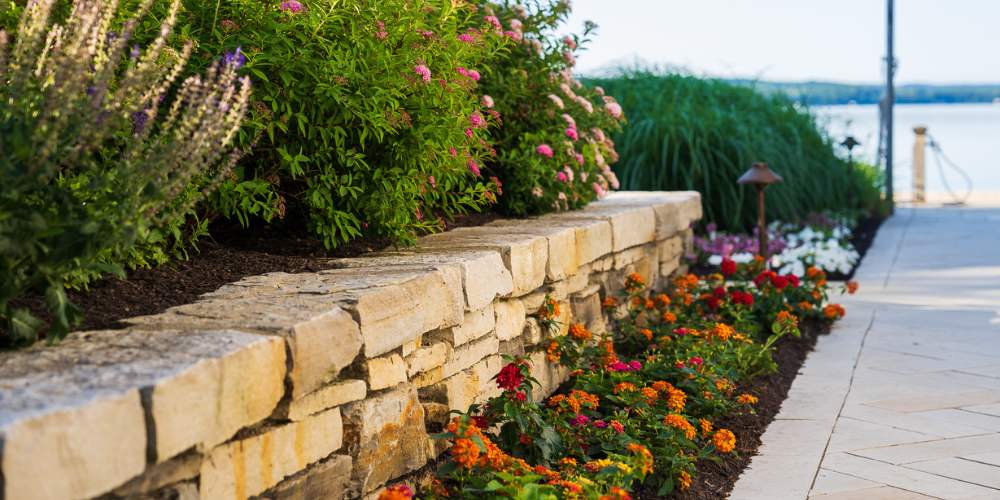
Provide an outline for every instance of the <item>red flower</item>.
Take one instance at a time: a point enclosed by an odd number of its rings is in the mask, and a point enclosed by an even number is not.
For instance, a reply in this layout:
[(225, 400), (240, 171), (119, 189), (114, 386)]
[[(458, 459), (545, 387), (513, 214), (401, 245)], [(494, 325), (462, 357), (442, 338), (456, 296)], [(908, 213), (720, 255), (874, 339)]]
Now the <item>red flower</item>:
[(510, 363), (502, 368), (497, 376), (496, 381), (497, 385), (502, 389), (510, 391), (516, 390), (523, 382), (524, 378), (518, 365), (514, 363)]
[(701, 366), (703, 363), (703, 358), (696, 356), (690, 358), (687, 363), (693, 366)]
[(728, 258), (724, 258), (721, 263), (720, 268), (723, 275), (727, 277), (731, 276), (736, 273), (737, 269), (737, 264), (732, 260)]
[(488, 419), (484, 416), (474, 416), (470, 418), (478, 429), (486, 429), (490, 427)]
[(712, 296), (707, 299), (707, 305), (712, 311), (716, 310), (720, 307), (721, 303), (721, 301), (716, 297)]
[(789, 283), (792, 287), (799, 287), (800, 285), (800, 280), (797, 275), (792, 274), (788, 274), (790, 275), (786, 275), (786, 277)]
[(789, 283), (788, 277), (780, 276), (773, 273), (770, 277), (770, 282), (776, 289), (780, 290), (786, 287)]
[(713, 295), (720, 300), (725, 298), (726, 296), (726, 291), (725, 287), (721, 286), (717, 287), (713, 290)]
[(522, 402), (526, 400), (526, 393), (522, 391), (519, 391), (515, 393), (515, 397), (517, 400)]

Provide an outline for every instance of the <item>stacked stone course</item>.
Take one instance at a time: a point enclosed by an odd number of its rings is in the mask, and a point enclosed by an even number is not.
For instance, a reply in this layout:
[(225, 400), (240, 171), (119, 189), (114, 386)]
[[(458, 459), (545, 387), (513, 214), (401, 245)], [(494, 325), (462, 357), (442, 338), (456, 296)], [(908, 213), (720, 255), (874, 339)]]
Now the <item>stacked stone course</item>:
[[(391, 480), (421, 469), (443, 449), (428, 434), (447, 420), (449, 410), (464, 410), (499, 393), (492, 379), (502, 367), (504, 354), (527, 355), (542, 388), (533, 395), (540, 400), (567, 378), (566, 370), (546, 362), (543, 346), (551, 334), (564, 334), (570, 322), (581, 322), (598, 333), (607, 328), (600, 297), (619, 291), (627, 273), (638, 272), (653, 286), (681, 269), (683, 252), (690, 246), (690, 224), (701, 217), (700, 196), (692, 192), (619, 192), (580, 211), (522, 220), (506, 220), (424, 237), (415, 248), (329, 261), (330, 270), (299, 274), (275, 273), (243, 279), (162, 314), (130, 319), (126, 330), (73, 333), (62, 344), (0, 355), (0, 500), (89, 498), (284, 499), (373, 497)], [(544, 332), (534, 315), (548, 294), (560, 303), (562, 331)]]

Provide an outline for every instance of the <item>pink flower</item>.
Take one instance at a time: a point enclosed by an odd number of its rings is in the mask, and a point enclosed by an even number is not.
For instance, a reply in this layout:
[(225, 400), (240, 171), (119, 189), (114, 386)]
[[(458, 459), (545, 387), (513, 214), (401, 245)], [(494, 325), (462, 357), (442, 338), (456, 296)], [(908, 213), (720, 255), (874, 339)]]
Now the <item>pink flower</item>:
[(571, 127), (576, 128), (576, 122), (574, 118), (570, 115), (564, 112), (561, 116), (568, 126)]
[(504, 36), (519, 41), (523, 39), (523, 34), (519, 31), (506, 31), (505, 33), (504, 31)]
[(470, 172), (477, 177), (481, 176), (481, 172), (479, 167), (475, 161), (471, 160), (467, 161), (467, 166)]
[(426, 39), (433, 37), (434, 33), (433, 31), (427, 30), (418, 30), (419, 34)]
[(622, 118), (623, 114), (622, 107), (618, 103), (614, 102), (610, 102), (605, 104), (605, 108), (608, 112), (613, 118), (618, 119)]
[(552, 158), (554, 154), (553, 149), (549, 145), (545, 144), (540, 144), (536, 149), (537, 153), (548, 158)]
[(602, 429), (606, 428), (608, 425), (605, 421), (601, 420), (595, 420), (593, 423), (594, 427)]
[(569, 181), (571, 182), (573, 181), (575, 176), (573, 170), (568, 167), (570, 166), (564, 166), (563, 170), (562, 170), (566, 175)]
[(606, 195), (606, 191), (604, 187), (599, 184), (595, 182), (595, 183), (591, 184), (594, 191), (598, 198), (602, 198)]
[(578, 152), (575, 156), (577, 161), (580, 166), (584, 165), (585, 159), (583, 155), (579, 153)]
[(428, 182), (432, 188), (436, 187), (436, 180), (435, 176), (431, 175), (429, 176), (428, 177)]
[(485, 16), (483, 20), (493, 26), (494, 29), (498, 32), (502, 30), (502, 26), (498, 18), (495, 16), (489, 15), (491, 16)]
[(564, 109), (564, 104), (561, 98), (553, 94), (549, 94), (547, 97), (560, 109)]
[(458, 153), (456, 149), (454, 147), (450, 147), (449, 150), (450, 155), (453, 157), (457, 157)]
[(687, 362), (689, 365), (697, 367), (702, 365), (703, 363), (703, 358), (696, 356), (695, 357), (691, 357)]
[(624, 427), (621, 423), (616, 420), (612, 420), (610, 423), (611, 427), (618, 433), (623, 433), (624, 431)]
[(458, 36), (458, 40), (465, 43), (471, 43), (474, 41), (474, 37), (472, 34), (468, 33), (463, 33)]
[(579, 139), (579, 137), (576, 129), (572, 127), (568, 127), (565, 131), (566, 136), (575, 141)]
[(561, 171), (557, 173), (557, 178), (560, 182), (564, 182), (564, 183), (568, 181), (568, 178), (565, 172)]
[(580, 426), (586, 425), (591, 420), (585, 415), (581, 414), (577, 414), (571, 422), (573, 425)]
[(567, 51), (563, 53), (563, 57), (566, 62), (571, 66), (575, 64), (575, 58), (574, 56), (571, 52)]
[(576, 49), (577, 45), (577, 44), (574, 38), (568, 35), (566, 36), (565, 36), (563, 40), (566, 45), (571, 49)]
[(626, 372), (631, 371), (631, 367), (623, 362), (621, 361), (616, 361), (608, 365), (608, 369), (615, 372)]
[(516, 32), (521, 32), (523, 29), (523, 23), (518, 19), (515, 19), (511, 20), (510, 25), (511, 29)]
[(641, 362), (637, 360), (632, 360), (634, 361), (629, 362), (629, 366), (634, 370), (636, 371), (641, 370), (642, 366)]
[(470, 122), (474, 128), (481, 128), (485, 126), (486, 122), (482, 115), (478, 112), (475, 112), (470, 115)]
[(294, 14), (296, 14), (304, 10), (304, 5), (300, 1), (296, 0), (285, 0), (280, 4), (279, 9), (282, 11), (288, 12)]
[(493, 108), (494, 106), (494, 101), (492, 97), (488, 95), (483, 95), (481, 98), (480, 103), (483, 107), (488, 108)]
[(475, 81), (479, 81), (481, 77), (479, 72), (475, 70), (469, 70), (467, 74), (468, 77)]
[(414, 67), (414, 72), (421, 77), (424, 82), (429, 82), (431, 79), (431, 70), (425, 65), (421, 64)]
[(688, 330), (686, 328), (680, 327), (682, 328), (677, 328), (673, 330), (674, 335), (683, 336), (688, 334)]
[(376, 23), (378, 30), (375, 35), (379, 40), (384, 40), (389, 35), (385, 30), (385, 22), (379, 21)]

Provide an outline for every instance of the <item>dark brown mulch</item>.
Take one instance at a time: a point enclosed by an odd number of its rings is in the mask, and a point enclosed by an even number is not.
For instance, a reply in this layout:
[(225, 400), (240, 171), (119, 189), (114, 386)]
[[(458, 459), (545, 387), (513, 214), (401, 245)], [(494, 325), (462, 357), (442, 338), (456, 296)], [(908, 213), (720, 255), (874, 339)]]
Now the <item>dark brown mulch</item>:
[[(272, 272), (313, 272), (332, 267), (328, 259), (357, 256), (391, 247), (389, 240), (378, 238), (359, 239), (329, 251), (317, 239), (301, 237), (307, 232), (301, 227), (260, 226), (249, 230), (223, 226), (212, 228), (212, 239), (200, 242), (198, 252), (193, 253), (189, 260), (177, 261), (152, 269), (139, 269), (129, 272), (125, 279), (107, 278), (91, 283), (87, 290), (69, 291), (69, 299), (84, 311), (85, 317), (77, 329), (84, 330), (123, 328), (120, 319), (160, 313), (171, 307), (194, 302), (201, 295), (246, 277)], [(480, 213), (458, 217), (449, 222), (447, 229), (482, 225), (499, 218), (496, 213)], [(32, 295), (13, 301), (14, 307), (26, 307), (45, 321), (50, 320), (41, 295)]]
[(737, 439), (737, 449), (720, 462), (704, 460), (697, 463), (697, 473), (689, 490), (682, 493), (675, 493), (666, 497), (657, 496), (654, 491), (638, 491), (636, 497), (642, 500), (667, 498), (677, 500), (718, 500), (727, 496), (761, 444), (761, 437), (780, 409), (791, 385), (807, 355), (814, 347), (818, 335), (828, 333), (829, 328), (811, 322), (802, 324), (802, 338), (785, 337), (775, 344), (774, 358), (779, 370), (774, 374), (759, 378), (739, 388), (739, 392), (750, 392), (759, 397), (755, 412), (725, 417), (714, 424), (718, 428), (727, 428), (733, 431)]

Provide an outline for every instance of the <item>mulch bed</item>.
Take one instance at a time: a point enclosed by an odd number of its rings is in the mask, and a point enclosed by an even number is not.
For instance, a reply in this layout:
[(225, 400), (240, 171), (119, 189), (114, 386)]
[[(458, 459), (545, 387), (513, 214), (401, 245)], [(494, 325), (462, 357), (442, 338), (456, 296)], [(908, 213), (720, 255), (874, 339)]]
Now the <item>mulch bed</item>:
[[(317, 239), (300, 237), (308, 231), (297, 226), (262, 226), (247, 230), (225, 226), (212, 228), (212, 239), (199, 242), (199, 251), (193, 252), (190, 259), (177, 261), (151, 269), (137, 269), (129, 272), (125, 279), (105, 278), (90, 284), (87, 290), (69, 290), (69, 300), (82, 309), (86, 315), (77, 330), (116, 329), (125, 327), (121, 320), (133, 317), (160, 313), (172, 307), (195, 302), (199, 296), (246, 277), (273, 272), (302, 273), (332, 268), (331, 258), (354, 257), (391, 247), (389, 240), (382, 238), (366, 238), (353, 241), (334, 250), (327, 250)], [(477, 213), (456, 218), (449, 223), (447, 229), (483, 225), (500, 217), (494, 213)], [(50, 319), (42, 295), (32, 295), (13, 301), (14, 307), (26, 307), (48, 323)], [(0, 334), (0, 349), (3, 343), (4, 336)]]
[(801, 326), (802, 334), (800, 338), (785, 337), (775, 344), (774, 358), (779, 370), (774, 374), (759, 378), (744, 386), (739, 387), (737, 392), (751, 392), (759, 398), (755, 413), (748, 413), (728, 416), (714, 423), (716, 428), (727, 428), (733, 431), (737, 439), (737, 447), (734, 453), (719, 462), (704, 460), (697, 464), (697, 473), (689, 490), (666, 497), (655, 496), (655, 492), (639, 492), (637, 498), (647, 500), (663, 498), (682, 500), (701, 500), (726, 498), (761, 444), (761, 437), (769, 424), (773, 421), (808, 354), (813, 348), (819, 335), (829, 333), (829, 328), (816, 322), (804, 322)]

